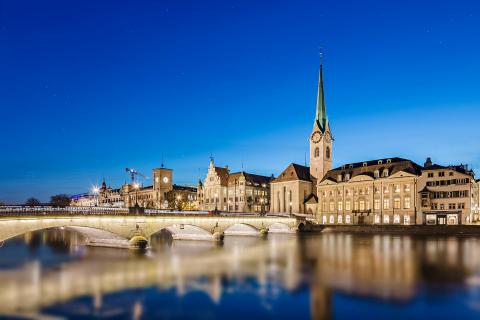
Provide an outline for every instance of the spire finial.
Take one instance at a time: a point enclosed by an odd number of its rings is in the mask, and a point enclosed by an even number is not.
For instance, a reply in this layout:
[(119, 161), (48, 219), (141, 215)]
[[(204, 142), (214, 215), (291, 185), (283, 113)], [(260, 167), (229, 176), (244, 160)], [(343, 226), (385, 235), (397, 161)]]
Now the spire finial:
[(161, 157), (161, 168), (164, 168), (164, 155), (162, 152)]

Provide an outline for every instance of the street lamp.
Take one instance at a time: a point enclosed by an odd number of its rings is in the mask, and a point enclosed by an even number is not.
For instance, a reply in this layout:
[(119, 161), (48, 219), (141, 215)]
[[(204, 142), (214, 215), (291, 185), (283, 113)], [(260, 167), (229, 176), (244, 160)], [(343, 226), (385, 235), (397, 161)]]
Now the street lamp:
[(133, 186), (133, 187), (135, 190), (135, 206), (138, 207), (138, 191), (139, 187), (140, 187), (138, 183), (134, 183)]
[(180, 205), (181, 195), (177, 195), (176, 199), (177, 201), (177, 209), (180, 209)]
[(218, 201), (218, 195), (219, 194), (215, 193), (215, 211), (219, 210), (218, 209), (217, 205)]
[(98, 196), (100, 189), (96, 186), (95, 185), (92, 189), (92, 192), (94, 195), (95, 206), (98, 206)]
[(264, 213), (264, 199), (263, 196), (260, 200), (261, 204), (261, 215), (265, 214)]

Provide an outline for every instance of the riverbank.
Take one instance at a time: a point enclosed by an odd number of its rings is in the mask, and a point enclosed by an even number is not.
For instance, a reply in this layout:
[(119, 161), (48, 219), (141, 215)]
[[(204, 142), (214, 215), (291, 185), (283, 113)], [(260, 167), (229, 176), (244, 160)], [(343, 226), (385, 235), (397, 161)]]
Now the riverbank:
[(323, 226), (317, 225), (312, 227), (310, 231), (323, 233), (336, 232), (360, 233), (367, 234), (398, 234), (405, 235), (403, 234), (416, 235), (465, 235), (480, 236), (480, 225), (465, 225), (443, 226), (436, 226), (416, 225), (412, 226), (394, 225), (339, 225)]

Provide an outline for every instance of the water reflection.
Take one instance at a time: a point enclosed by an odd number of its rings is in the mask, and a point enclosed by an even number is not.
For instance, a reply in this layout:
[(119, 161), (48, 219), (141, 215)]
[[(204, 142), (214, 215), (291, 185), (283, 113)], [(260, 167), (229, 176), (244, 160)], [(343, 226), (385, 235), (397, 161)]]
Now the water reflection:
[[(333, 233), (318, 235), (269, 235), (267, 239), (256, 237), (227, 237), (221, 246), (213, 242), (185, 241), (173, 241), (168, 234), (158, 234), (152, 240), (152, 249), (146, 251), (85, 247), (81, 235), (67, 230), (53, 229), (47, 231), (30, 233), (6, 242), (0, 250), (0, 314), (33, 317), (43, 314), (67, 317), (109, 317), (135, 319), (158, 317), (181, 318), (202, 317), (211, 318), (240, 318), (253, 315), (269, 318), (287, 317), (321, 319), (349, 317), (345, 309), (358, 315), (372, 316), (373, 309), (390, 317), (405, 317), (422, 318), (432, 313), (423, 314), (415, 307), (420, 303), (447, 316), (457, 315), (460, 309), (464, 318), (474, 317), (480, 309), (480, 238), (420, 238), (382, 235), (366, 236)], [(395, 309), (401, 304), (401, 311)]]

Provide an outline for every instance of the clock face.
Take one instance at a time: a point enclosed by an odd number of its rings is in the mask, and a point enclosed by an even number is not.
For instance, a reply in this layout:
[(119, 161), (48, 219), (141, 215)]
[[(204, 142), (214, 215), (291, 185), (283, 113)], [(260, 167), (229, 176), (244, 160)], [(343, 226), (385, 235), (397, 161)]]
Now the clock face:
[(169, 180), (168, 177), (164, 177), (163, 180), (164, 183), (168, 183)]
[(312, 142), (317, 143), (321, 141), (322, 135), (319, 131), (315, 131), (312, 135), (311, 138)]

